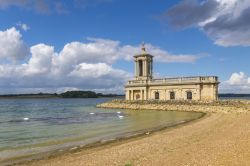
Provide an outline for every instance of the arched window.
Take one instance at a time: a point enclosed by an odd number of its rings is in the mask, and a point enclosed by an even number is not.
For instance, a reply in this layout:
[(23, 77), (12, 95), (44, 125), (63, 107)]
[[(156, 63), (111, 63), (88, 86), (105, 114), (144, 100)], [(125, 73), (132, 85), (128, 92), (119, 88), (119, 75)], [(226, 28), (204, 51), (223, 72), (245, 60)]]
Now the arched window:
[(187, 98), (188, 100), (192, 100), (192, 93), (193, 92), (189, 91), (185, 93), (187, 93)]
[(143, 61), (141, 60), (138, 61), (139, 65), (139, 76), (143, 76)]
[(136, 100), (139, 100), (140, 99), (140, 95), (138, 93), (136, 96)]
[(155, 99), (158, 100), (159, 100), (159, 92), (155, 92)]
[(171, 91), (173, 92), (170, 92), (170, 100), (175, 100), (175, 92)]

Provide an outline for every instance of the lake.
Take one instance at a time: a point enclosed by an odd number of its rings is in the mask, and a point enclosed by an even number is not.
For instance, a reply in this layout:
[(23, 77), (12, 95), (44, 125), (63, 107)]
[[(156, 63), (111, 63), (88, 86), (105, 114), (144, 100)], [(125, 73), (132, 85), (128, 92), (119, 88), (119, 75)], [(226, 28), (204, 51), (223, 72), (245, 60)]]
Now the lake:
[(104, 142), (110, 140), (124, 137), (128, 137), (148, 131), (178, 124), (202, 117), (203, 113), (177, 112), (173, 111), (135, 110), (107, 109), (96, 108), (95, 105), (113, 99), (111, 98), (83, 99), (66, 99), (56, 98), (54, 99), (0, 99), (0, 163), (13, 162), (22, 159), (27, 159), (39, 157), (53, 153), (64, 151), (67, 151), (77, 146), (83, 146), (100, 141)]

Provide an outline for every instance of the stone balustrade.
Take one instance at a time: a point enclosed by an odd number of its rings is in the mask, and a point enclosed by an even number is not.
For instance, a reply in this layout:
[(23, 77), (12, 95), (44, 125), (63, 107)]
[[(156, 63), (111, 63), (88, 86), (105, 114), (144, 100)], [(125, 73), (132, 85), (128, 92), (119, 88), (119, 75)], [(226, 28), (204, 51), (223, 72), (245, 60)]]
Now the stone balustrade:
[(218, 82), (218, 77), (214, 76), (200, 76), (198, 77), (182, 77), (168, 78), (160, 79), (142, 80), (132, 80), (128, 81), (127, 86), (132, 85), (142, 85), (146, 84), (150, 85), (167, 84), (177, 84), (194, 83), (214, 83)]

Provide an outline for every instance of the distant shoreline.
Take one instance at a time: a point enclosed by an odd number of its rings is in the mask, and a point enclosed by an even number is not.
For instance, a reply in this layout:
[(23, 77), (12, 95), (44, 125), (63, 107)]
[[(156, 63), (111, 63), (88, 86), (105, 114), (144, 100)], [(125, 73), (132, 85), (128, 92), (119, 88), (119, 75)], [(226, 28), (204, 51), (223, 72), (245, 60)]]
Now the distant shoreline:
[(0, 95), (0, 99), (34, 99), (32, 98), (36, 99), (59, 98), (92, 98), (109, 97), (122, 97), (125, 95), (115, 94), (106, 94), (98, 93), (91, 91), (66, 91), (68, 92), (60, 93), (61, 94), (53, 93), (46, 93), (28, 94), (10, 94)]
[[(78, 98), (71, 97), (67, 98), (56, 96), (16, 96), (10, 97), (0, 96), (0, 100), (3, 99), (91, 99), (91, 97), (76, 97)], [(125, 96), (114, 96), (108, 97), (110, 96), (105, 97), (105, 96), (103, 97), (94, 97), (97, 98), (122, 98)]]
[(49, 96), (42, 96), (36, 95), (38, 96), (34, 95), (35, 96), (32, 95), (30, 96), (0, 96), (0, 99), (38, 99), (42, 98), (40, 99), (45, 98), (43, 99), (52, 98), (61, 98), (63, 97), (51, 96), (47, 95)]

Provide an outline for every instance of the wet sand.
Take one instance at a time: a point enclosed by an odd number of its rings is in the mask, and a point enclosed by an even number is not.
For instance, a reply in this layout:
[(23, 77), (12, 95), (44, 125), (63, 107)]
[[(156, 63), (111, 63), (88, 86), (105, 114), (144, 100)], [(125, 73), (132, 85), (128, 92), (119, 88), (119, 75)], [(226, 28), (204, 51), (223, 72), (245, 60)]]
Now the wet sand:
[(68, 166), (85, 165), (144, 165), (169, 165), (173, 166), (178, 165), (220, 165), (231, 166), (239, 165), (244, 166), (250, 165), (250, 112), (244, 113), (230, 113), (226, 114), (222, 113), (210, 113), (198, 120), (189, 123), (150, 134), (144, 136), (105, 145), (94, 148), (86, 149), (57, 156), (42, 160), (29, 162), (23, 165), (39, 166), (41, 165), (54, 166), (63, 165)]

